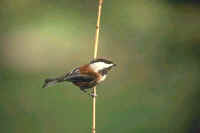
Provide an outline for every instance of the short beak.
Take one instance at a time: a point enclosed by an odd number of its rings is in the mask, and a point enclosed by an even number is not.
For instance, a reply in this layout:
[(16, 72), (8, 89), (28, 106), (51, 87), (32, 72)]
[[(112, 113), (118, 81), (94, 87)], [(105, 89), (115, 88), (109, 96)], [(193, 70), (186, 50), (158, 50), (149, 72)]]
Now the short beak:
[(118, 66), (115, 64), (113, 64), (113, 67)]

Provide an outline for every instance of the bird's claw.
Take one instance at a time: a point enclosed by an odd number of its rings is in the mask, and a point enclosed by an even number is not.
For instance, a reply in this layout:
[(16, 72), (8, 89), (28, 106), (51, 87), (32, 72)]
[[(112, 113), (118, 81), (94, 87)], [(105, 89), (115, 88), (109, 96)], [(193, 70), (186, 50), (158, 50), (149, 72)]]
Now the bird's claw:
[(89, 96), (94, 97), (99, 96), (97, 94), (91, 93), (90, 92)]

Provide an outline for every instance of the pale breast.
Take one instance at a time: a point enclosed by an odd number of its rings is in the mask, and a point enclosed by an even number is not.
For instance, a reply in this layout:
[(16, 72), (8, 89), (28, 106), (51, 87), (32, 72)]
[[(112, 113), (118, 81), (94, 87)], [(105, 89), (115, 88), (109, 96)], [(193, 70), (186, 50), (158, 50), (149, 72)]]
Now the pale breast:
[(105, 80), (106, 79), (106, 75), (102, 76), (101, 76), (100, 80), (97, 82), (99, 83)]

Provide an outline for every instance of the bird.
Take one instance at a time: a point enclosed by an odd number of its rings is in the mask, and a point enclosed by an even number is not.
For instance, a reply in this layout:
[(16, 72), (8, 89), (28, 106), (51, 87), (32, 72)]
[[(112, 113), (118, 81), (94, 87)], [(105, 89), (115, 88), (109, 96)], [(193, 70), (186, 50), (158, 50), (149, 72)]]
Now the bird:
[(98, 59), (94, 59), (87, 64), (75, 68), (71, 71), (61, 76), (54, 78), (49, 78), (45, 79), (44, 83), (42, 87), (42, 88), (46, 88), (52, 85), (66, 81), (70, 82), (76, 86), (80, 88), (81, 91), (86, 92), (97, 85), (105, 80), (107, 76), (109, 71), (114, 67), (117, 65), (112, 61), (104, 58), (96, 58)]

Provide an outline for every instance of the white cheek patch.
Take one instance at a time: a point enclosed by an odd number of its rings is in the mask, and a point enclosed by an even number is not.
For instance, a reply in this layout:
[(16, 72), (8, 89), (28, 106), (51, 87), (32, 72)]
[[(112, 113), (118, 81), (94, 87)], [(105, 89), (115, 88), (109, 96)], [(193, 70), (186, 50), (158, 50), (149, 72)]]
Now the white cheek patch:
[(103, 62), (95, 62), (97, 63), (90, 64), (90, 68), (91, 66), (94, 70), (94, 71), (98, 72), (100, 70), (111, 67), (112, 66), (114, 65), (112, 64), (107, 64)]

